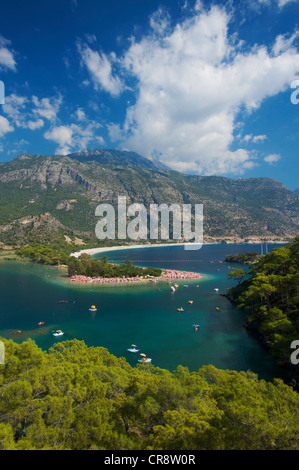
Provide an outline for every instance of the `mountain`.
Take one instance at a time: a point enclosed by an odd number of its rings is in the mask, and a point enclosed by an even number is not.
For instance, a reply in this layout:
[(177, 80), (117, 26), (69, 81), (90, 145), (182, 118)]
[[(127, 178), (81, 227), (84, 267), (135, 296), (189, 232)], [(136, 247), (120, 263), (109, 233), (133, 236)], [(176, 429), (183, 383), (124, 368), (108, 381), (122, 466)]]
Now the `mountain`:
[(110, 150), (102, 149), (93, 149), (91, 150), (82, 150), (72, 154), (66, 155), (70, 158), (75, 159), (81, 162), (85, 162), (92, 161), (99, 163), (98, 164), (122, 166), (126, 166), (132, 168), (145, 168), (154, 169), (169, 170), (171, 169), (157, 160), (153, 158), (145, 158), (133, 152), (127, 151)]
[(298, 195), (299, 195), (299, 188), (298, 188), (294, 190), (294, 193)]
[(151, 161), (132, 152), (100, 149), (83, 151), (65, 156), (37, 155), (23, 154), (9, 162), (0, 163), (0, 243), (19, 243), (30, 242), (33, 236), (44, 240), (59, 233), (68, 237), (78, 237), (96, 241), (94, 233), (96, 223), (95, 208), (99, 203), (108, 202), (116, 205), (118, 196), (127, 196), (129, 203), (142, 203), (147, 207), (152, 203), (204, 204), (204, 237), (206, 242), (220, 241), (237, 242), (266, 238), (270, 240), (292, 239), (298, 232), (299, 216), (299, 197), (280, 183), (268, 178), (234, 179), (215, 176), (203, 176), (187, 175), (168, 169), (155, 160)]

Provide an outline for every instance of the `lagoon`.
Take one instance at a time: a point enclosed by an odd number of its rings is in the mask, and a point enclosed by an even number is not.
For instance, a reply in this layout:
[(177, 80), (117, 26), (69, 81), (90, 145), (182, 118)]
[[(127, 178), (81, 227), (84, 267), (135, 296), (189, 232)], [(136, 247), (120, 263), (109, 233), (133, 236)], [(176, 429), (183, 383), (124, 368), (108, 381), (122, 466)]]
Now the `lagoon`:
[[(282, 369), (275, 365), (271, 357), (254, 336), (244, 328), (245, 314), (232, 305), (226, 297), (220, 295), (235, 283), (228, 279), (229, 268), (224, 259), (226, 255), (251, 251), (260, 251), (260, 245), (205, 245), (199, 251), (187, 251), (181, 246), (171, 246), (155, 248), (140, 248), (107, 252), (108, 261), (118, 263), (129, 259), (136, 265), (200, 272), (203, 276), (200, 280), (178, 281), (179, 287), (174, 293), (166, 281), (151, 285), (147, 284), (106, 286), (86, 285), (72, 285), (62, 274), (61, 269), (11, 261), (0, 263), (1, 308), (0, 315), (0, 336), (20, 342), (30, 337), (43, 349), (47, 349), (57, 342), (76, 338), (84, 341), (89, 346), (102, 346), (118, 357), (124, 356), (131, 365), (135, 365), (140, 356), (127, 351), (131, 344), (136, 344), (140, 352), (152, 358), (153, 365), (173, 371), (179, 364), (187, 367), (194, 372), (204, 365), (211, 364), (220, 369), (241, 370), (250, 370), (267, 380), (283, 376)], [(65, 332), (64, 336), (55, 338), (52, 332), (59, 328)], [(88, 311), (92, 303), (99, 309), (95, 312)], [(178, 313), (177, 308), (183, 306), (184, 312)], [(268, 245), (269, 251), (279, 245)], [(200, 324), (196, 332), (193, 324)], [(239, 266), (232, 262), (230, 268)], [(41, 326), (37, 326), (40, 321), (46, 322)], [(95, 257), (105, 256), (101, 253)], [(192, 305), (187, 302), (193, 300)]]

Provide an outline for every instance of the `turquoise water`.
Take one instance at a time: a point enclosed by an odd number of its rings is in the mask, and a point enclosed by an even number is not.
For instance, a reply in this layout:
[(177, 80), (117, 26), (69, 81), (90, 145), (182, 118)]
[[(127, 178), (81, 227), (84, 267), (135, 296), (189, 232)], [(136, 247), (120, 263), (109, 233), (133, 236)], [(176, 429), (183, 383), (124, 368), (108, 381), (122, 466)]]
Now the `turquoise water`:
[[(81, 286), (70, 285), (66, 279), (58, 279), (58, 268), (47, 268), (29, 263), (0, 262), (1, 307), (0, 316), (0, 336), (20, 342), (31, 336), (42, 349), (48, 349), (53, 343), (76, 338), (85, 341), (88, 346), (102, 346), (118, 357), (124, 356), (132, 366), (137, 363), (140, 356), (126, 351), (132, 343), (137, 345), (141, 352), (152, 358), (153, 365), (172, 370), (180, 364), (194, 371), (204, 365), (211, 364), (220, 369), (251, 370), (266, 379), (282, 376), (282, 372), (259, 343), (244, 327), (245, 314), (234, 307), (222, 294), (235, 283), (226, 277), (229, 271), (227, 263), (221, 261), (229, 254), (260, 250), (260, 246), (248, 245), (207, 245), (197, 251), (186, 251), (181, 247), (166, 247), (123, 250), (107, 253), (109, 261), (122, 262), (128, 259), (141, 266), (153, 266), (200, 272), (204, 276), (198, 281), (178, 281), (179, 287), (173, 294), (167, 282), (159, 282), (155, 285)], [(65, 332), (64, 337), (54, 338), (52, 332), (58, 328)], [(92, 303), (98, 307), (97, 313), (88, 311)], [(177, 313), (177, 308), (182, 306), (185, 312)], [(199, 330), (195, 331), (193, 324), (200, 324)], [(46, 322), (41, 328), (37, 324), (41, 321)], [(188, 304), (188, 300), (193, 300), (193, 305)], [(58, 303), (64, 299), (68, 303)], [(239, 266), (231, 263), (231, 267)], [(215, 293), (214, 288), (220, 289)]]

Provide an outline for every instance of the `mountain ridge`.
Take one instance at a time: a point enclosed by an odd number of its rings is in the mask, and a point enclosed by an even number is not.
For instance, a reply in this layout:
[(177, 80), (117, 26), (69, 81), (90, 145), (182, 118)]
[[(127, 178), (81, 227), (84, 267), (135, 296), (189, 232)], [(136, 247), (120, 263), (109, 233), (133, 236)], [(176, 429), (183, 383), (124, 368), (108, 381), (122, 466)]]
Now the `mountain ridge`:
[[(48, 213), (51, 217), (47, 222), (45, 232), (49, 231), (52, 223), (54, 233), (59, 230), (68, 235), (73, 234), (94, 237), (94, 229), (97, 221), (94, 214), (96, 206), (102, 202), (117, 204), (118, 195), (127, 196), (128, 203), (143, 203), (147, 208), (151, 204), (204, 204), (204, 240), (218, 240), (237, 241), (266, 238), (270, 240), (291, 239), (298, 233), (299, 217), (299, 196), (285, 187), (281, 182), (268, 178), (258, 178), (232, 179), (221, 176), (188, 175), (159, 166), (133, 152), (98, 149), (91, 149), (64, 156), (21, 154), (12, 161), (0, 163), (0, 242), (7, 242), (9, 231), (8, 226), (18, 227), (18, 230), (10, 229), (19, 241), (25, 232), (25, 240), (28, 235), (22, 222), (23, 217), (40, 217)], [(37, 233), (42, 231), (40, 223), (38, 230), (33, 224), (32, 230)]]

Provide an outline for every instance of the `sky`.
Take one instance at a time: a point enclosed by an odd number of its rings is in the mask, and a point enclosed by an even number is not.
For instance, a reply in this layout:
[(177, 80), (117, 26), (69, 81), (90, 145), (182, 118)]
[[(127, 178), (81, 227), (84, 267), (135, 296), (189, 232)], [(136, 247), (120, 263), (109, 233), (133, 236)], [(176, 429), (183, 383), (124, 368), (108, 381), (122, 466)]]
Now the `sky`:
[(299, 108), (299, 0), (229, 0), (225, 1), (183, 0), (45, 0), (0, 0), (0, 80), (5, 84), (5, 104), (0, 105), (0, 161), (8, 161), (23, 153), (55, 155), (64, 155), (88, 148), (111, 148), (134, 151), (145, 157), (155, 157), (173, 169), (187, 173), (203, 175), (217, 175), (233, 178), (267, 177), (276, 179), (292, 190), (298, 188)]

